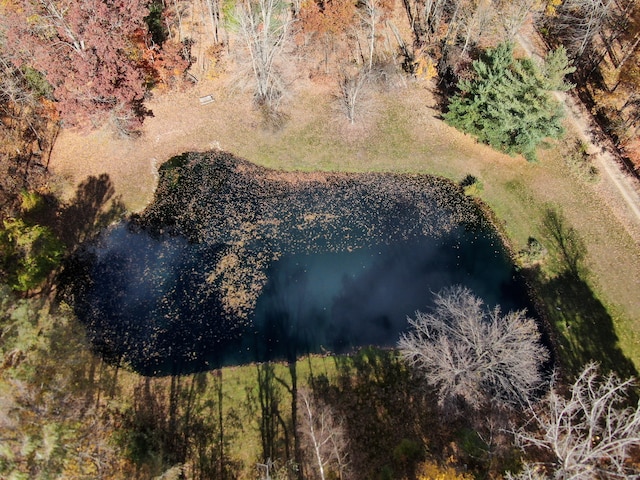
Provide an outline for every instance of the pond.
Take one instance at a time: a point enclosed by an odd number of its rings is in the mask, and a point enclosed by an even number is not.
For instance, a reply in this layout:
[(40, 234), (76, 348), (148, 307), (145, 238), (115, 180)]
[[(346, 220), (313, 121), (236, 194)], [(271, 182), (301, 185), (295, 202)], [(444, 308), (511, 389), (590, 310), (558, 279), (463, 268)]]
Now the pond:
[(65, 291), (97, 351), (112, 361), (122, 362), (146, 375), (190, 372), (255, 361), (292, 360), (305, 353), (345, 353), (364, 345), (393, 346), (407, 325), (407, 316), (431, 307), (432, 293), (452, 284), (465, 284), (490, 305), (501, 304), (504, 310), (528, 307), (525, 289), (499, 239), (473, 201), (451, 182), (426, 175), (285, 173), (266, 170), (218, 151), (204, 154), (185, 154), (164, 165), (154, 201), (142, 214), (108, 230), (84, 247), (68, 265)]

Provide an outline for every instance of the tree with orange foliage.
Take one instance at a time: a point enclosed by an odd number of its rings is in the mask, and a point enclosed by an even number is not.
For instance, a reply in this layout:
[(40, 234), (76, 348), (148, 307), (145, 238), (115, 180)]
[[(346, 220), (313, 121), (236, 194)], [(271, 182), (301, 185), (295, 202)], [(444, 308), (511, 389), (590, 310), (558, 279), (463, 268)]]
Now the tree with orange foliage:
[(325, 73), (328, 73), (328, 68), (329, 58), (334, 51), (336, 39), (345, 34), (354, 23), (356, 8), (355, 0), (306, 0), (301, 6), (299, 14), (299, 20), (301, 21), (303, 33), (316, 37), (323, 46)]

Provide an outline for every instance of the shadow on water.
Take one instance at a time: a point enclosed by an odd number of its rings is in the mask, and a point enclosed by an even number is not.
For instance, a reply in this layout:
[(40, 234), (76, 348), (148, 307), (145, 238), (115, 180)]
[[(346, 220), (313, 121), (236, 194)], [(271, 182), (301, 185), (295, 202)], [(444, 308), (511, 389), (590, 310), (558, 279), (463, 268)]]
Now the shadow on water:
[(67, 267), (67, 274), (74, 279), (73, 297), (76, 314), (83, 319), (93, 345), (102, 355), (116, 362), (123, 361), (144, 374), (174, 374), (213, 369), (219, 366), (257, 361), (286, 360), (291, 363), (304, 354), (325, 352), (346, 353), (362, 345), (393, 346), (406, 326), (406, 317), (431, 306), (431, 292), (456, 283), (468, 285), (491, 305), (500, 304), (506, 309), (527, 307), (524, 287), (519, 283), (505, 253), (497, 247), (496, 238), (489, 232), (472, 232), (459, 228), (439, 238), (422, 238), (348, 252), (330, 252), (285, 255), (266, 270), (268, 278), (251, 317), (244, 319), (225, 312), (216, 291), (207, 280), (225, 249), (190, 243), (180, 237), (159, 238), (121, 225), (110, 230), (107, 239), (101, 239), (84, 250)]
[(556, 333), (560, 359), (570, 374), (576, 374), (587, 362), (598, 361), (606, 371), (615, 371), (624, 378), (637, 375), (634, 364), (622, 353), (611, 317), (601, 302), (595, 295), (585, 278), (584, 260), (586, 253), (585, 244), (574, 229), (568, 225), (560, 210), (550, 205), (544, 213), (542, 220), (542, 231), (547, 240), (557, 274), (549, 278), (543, 276), (539, 270), (533, 270), (532, 275), (538, 292), (547, 306), (548, 314)]
[[(119, 248), (102, 248), (101, 238), (86, 247), (67, 263), (66, 274), (70, 281), (65, 293), (73, 303), (76, 314), (84, 321), (90, 339), (96, 351), (113, 362), (127, 364), (143, 373), (179, 374), (188, 371), (211, 370), (220, 364), (220, 345), (236, 337), (238, 326), (224, 316), (218, 299), (206, 281), (208, 269), (214, 262), (220, 248), (200, 248), (179, 237), (159, 238), (131, 230), (127, 225), (121, 224), (109, 231), (109, 240), (116, 243)], [(193, 364), (200, 365), (197, 369), (189, 368)]]
[(431, 306), (431, 292), (455, 284), (466, 284), (490, 304), (500, 303), (506, 310), (525, 306), (525, 291), (512, 274), (510, 262), (490, 232), (471, 231), (460, 228), (438, 238), (425, 237), (346, 252), (317, 253), (310, 255), (286, 255), (268, 270), (268, 282), (257, 303), (254, 323), (263, 332), (255, 349), (261, 362), (277, 356), (292, 361), (300, 355), (326, 350), (346, 354), (355, 346), (372, 345), (387, 347), (394, 346), (399, 334), (406, 328), (406, 317)]

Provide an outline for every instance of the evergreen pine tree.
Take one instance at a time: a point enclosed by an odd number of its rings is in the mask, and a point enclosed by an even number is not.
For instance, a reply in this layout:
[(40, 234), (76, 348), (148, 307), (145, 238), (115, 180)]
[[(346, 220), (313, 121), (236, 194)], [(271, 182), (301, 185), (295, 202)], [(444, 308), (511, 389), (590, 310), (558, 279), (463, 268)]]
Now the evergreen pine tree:
[(510, 155), (521, 154), (529, 161), (535, 160), (535, 150), (545, 138), (559, 138), (563, 135), (561, 106), (549, 94), (551, 90), (571, 88), (563, 80), (564, 75), (571, 71), (566, 58), (566, 52), (552, 52), (543, 68), (539, 68), (529, 59), (513, 59), (513, 44), (503, 43), (492, 49), (488, 49), (482, 57), (473, 63), (475, 78), (471, 80), (461, 80), (458, 85), (460, 93), (454, 96), (449, 105), (449, 110), (444, 116), (447, 123), (465, 132), (476, 136), (478, 140)]

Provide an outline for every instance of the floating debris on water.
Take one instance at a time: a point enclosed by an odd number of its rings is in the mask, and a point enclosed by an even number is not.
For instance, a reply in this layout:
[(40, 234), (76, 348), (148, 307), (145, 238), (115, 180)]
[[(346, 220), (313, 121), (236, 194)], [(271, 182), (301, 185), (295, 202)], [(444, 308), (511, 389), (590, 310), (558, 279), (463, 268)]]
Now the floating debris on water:
[(257, 359), (273, 356), (288, 357), (323, 347), (335, 351), (369, 343), (393, 345), (413, 310), (427, 307), (428, 292), (452, 282), (474, 284), (488, 302), (494, 297), (507, 308), (510, 302), (502, 297), (506, 282), (512, 282), (511, 266), (501, 244), (475, 203), (455, 183), (429, 175), (318, 173), (306, 174), (271, 171), (219, 151), (186, 154), (171, 159), (159, 168), (160, 178), (153, 203), (141, 214), (107, 232), (95, 244), (87, 245), (69, 265), (70, 287), (66, 289), (95, 346), (105, 356), (150, 374), (211, 368), (226, 362), (245, 361), (247, 349)]

